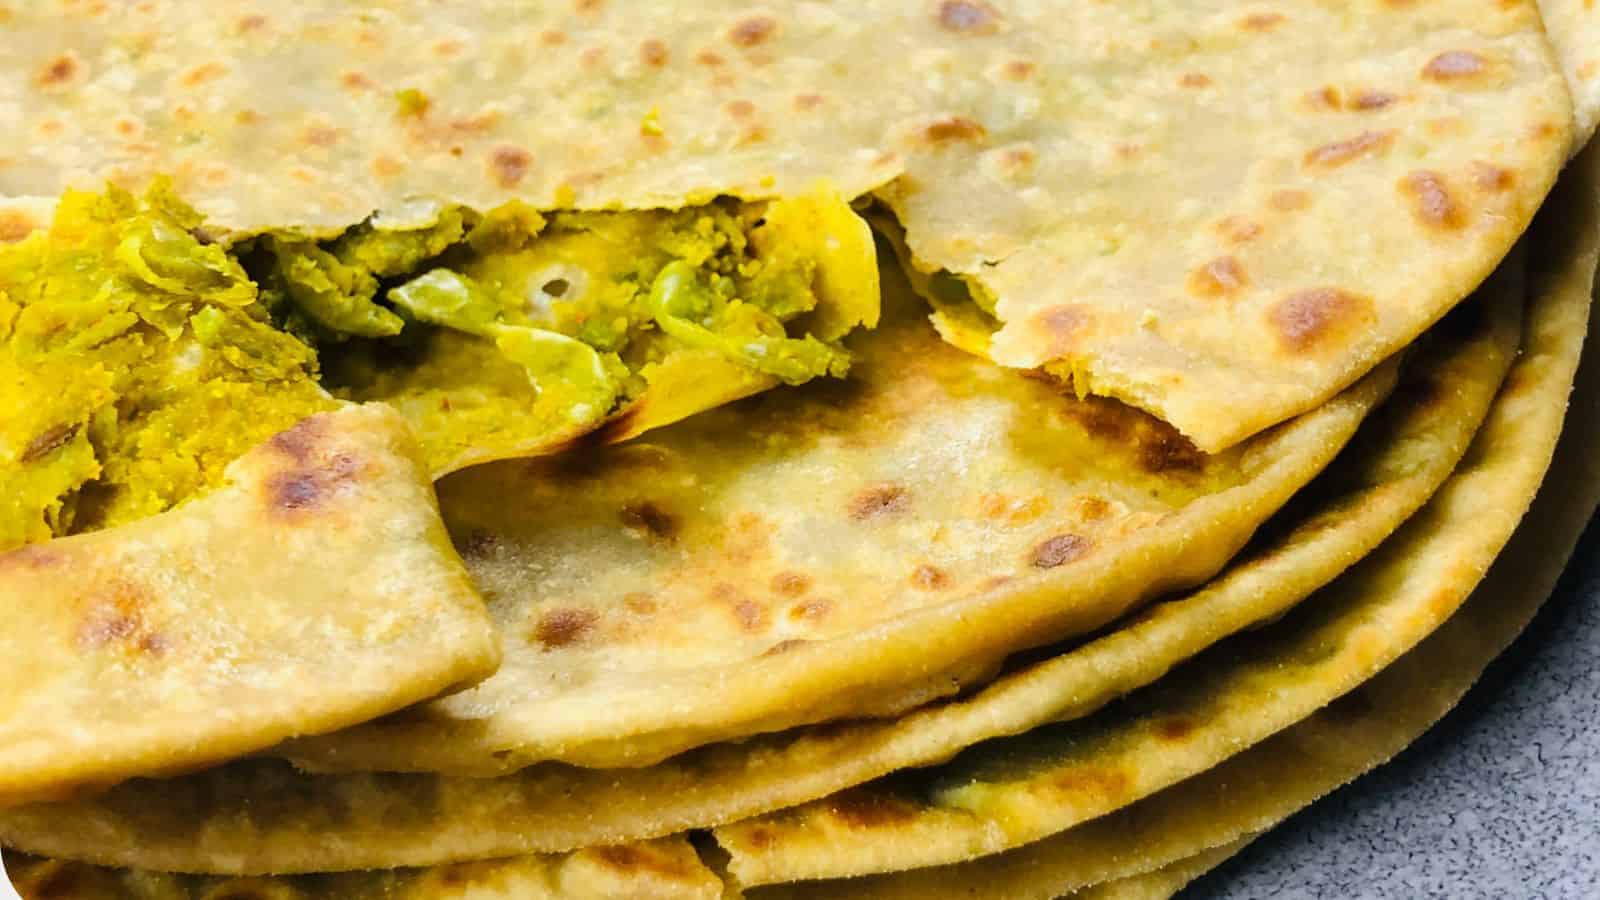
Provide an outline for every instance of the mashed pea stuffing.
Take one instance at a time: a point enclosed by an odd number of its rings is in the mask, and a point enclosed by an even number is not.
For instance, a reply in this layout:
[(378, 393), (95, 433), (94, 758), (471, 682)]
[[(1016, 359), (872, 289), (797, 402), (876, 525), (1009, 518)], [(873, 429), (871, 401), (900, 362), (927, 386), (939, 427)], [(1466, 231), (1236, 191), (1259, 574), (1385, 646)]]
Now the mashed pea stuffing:
[(877, 324), (878, 296), (871, 234), (843, 200), (829, 193), (767, 202), (718, 201), (687, 209), (543, 213), (515, 202), (483, 214), (446, 205), (413, 204), (400, 222), (375, 217), (332, 238), (285, 231), (209, 243), (200, 217), (159, 184), (141, 199), (121, 190), (64, 195), (51, 228), (0, 250), (0, 472), (0, 549), (117, 524), (162, 511), (219, 483), (225, 466), (244, 451), (307, 415), (349, 402), (388, 401), (410, 419), (431, 469), (439, 474), (489, 459), (549, 452), (603, 425), (618, 438), (778, 384), (846, 374), (850, 359), (838, 340), (857, 326)]

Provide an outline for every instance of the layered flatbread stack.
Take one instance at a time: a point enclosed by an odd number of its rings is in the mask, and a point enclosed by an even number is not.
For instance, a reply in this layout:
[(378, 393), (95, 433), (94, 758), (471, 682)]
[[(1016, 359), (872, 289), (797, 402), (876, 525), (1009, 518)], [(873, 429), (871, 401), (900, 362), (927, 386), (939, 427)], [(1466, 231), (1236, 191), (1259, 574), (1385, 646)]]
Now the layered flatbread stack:
[(1599, 18), (1581, 2), (1087, 4), (1037, 0), (628, 3), (71, 2), (0, 5), (0, 390), (0, 845), (24, 898), (1167, 897), (1298, 808), (1391, 756), (1445, 712), (1539, 607), (1600, 496), (1589, 448), (1600, 414), (1584, 349), (1600, 239), (1600, 156), (1584, 150), (1600, 109)]

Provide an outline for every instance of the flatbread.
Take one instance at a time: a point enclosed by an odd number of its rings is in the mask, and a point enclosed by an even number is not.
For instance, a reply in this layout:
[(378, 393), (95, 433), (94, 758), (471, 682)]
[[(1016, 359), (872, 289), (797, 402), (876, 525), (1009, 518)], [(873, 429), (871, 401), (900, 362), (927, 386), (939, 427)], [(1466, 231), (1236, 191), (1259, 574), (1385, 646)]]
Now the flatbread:
[(1550, 40), (1556, 52), (1574, 101), (1576, 123), (1574, 139), (1575, 153), (1586, 145), (1600, 123), (1600, 10), (1592, 0), (1537, 0)]
[(62, 900), (324, 900), (611, 900), (648, 897), (663, 900), (718, 900), (723, 897), (723, 882), (700, 861), (687, 839), (675, 837), (646, 843), (584, 849), (567, 855), (469, 863), (423, 871), (409, 870), (300, 877), (292, 879), (226, 879), (120, 871), (67, 862), (21, 857), (8, 861), (9, 870), (23, 897)]
[[(1544, 476), (1557, 440), (1586, 330), (1596, 262), (1596, 211), (1592, 156), (1583, 161), (1536, 231), (1532, 299), (1523, 351), (1473, 448), (1446, 486), (1384, 546), (1277, 626), (1220, 645), (1140, 695), (1098, 717), (985, 745), (937, 770), (908, 773), (840, 798), (717, 830), (718, 841), (731, 853), (730, 870), (747, 885), (926, 866), (975, 858), (990, 882), (1000, 871), (1025, 872), (1047, 858), (1093, 882), (1095, 867), (1115, 857), (1111, 847), (1139, 828), (1136, 811), (1082, 824), (1225, 762), (1366, 681), (1433, 631), (1458, 608), (1504, 545)], [(958, 865), (864, 879), (774, 888), (772, 896), (931, 896), (956, 880)], [(1432, 690), (1438, 674), (1403, 666), (1416, 691)], [(1196, 801), (1183, 808), (1202, 821), (1216, 815), (1215, 805)], [(1249, 781), (1256, 769), (1242, 762), (1231, 778)], [(1559, 570), (1562, 550), (1546, 568)], [(993, 855), (1037, 840), (1015, 853)]]
[(855, 377), (700, 416), (677, 429), (614, 450), (466, 472), (439, 487), (451, 526), (499, 625), (508, 654), (500, 672), (478, 688), (384, 721), (283, 750), (299, 765), (320, 770), (406, 770), (494, 776), (551, 758), (593, 766), (645, 766), (697, 745), (846, 716), (896, 714), (985, 678), (1005, 654), (1097, 628), (1153, 595), (1203, 580), (1220, 569), (1256, 527), (1335, 455), (1392, 380), (1392, 372), (1258, 440), (1209, 458), (1159, 421), (1110, 401), (1076, 398), (1049, 381), (999, 369), (939, 342), (900, 278), (884, 273), (889, 311), (880, 328), (853, 343)]
[(232, 463), (224, 486), (204, 499), (130, 525), (0, 553), (0, 596), (7, 598), (7, 627), (0, 631), (0, 805), (56, 796), (137, 776), (179, 772), (263, 749), (289, 737), (336, 730), (481, 679), (495, 670), (500, 650), (490, 620), (439, 519), (430, 481), (402, 421), (390, 408), (349, 408), (309, 418)]
[(544, 765), (501, 779), (297, 775), (280, 764), (247, 763), (173, 782), (149, 782), (113, 793), (104, 803), (72, 812), (41, 809), (41, 816), (66, 815), (74, 828), (92, 830), (148, 865), (271, 871), (286, 867), (331, 868), (439, 861), (620, 840), (716, 823), (817, 797), (902, 767), (934, 763), (977, 741), (1088, 713), (1119, 694), (1160, 677), (1170, 666), (1232, 632), (1282, 612), (1370, 550), (1427, 499), (1461, 456), (1485, 413), (1517, 342), (1516, 292), (1494, 302), (1467, 307), (1415, 352), (1393, 400), (1366, 424), (1340, 462), (1285, 514), (1285, 521), (1219, 580), (1093, 642), (1023, 667), (968, 699), (921, 710), (897, 721), (838, 725), (706, 748), (647, 769), (596, 771)]
[(964, 278), (997, 301), (992, 358), (1011, 367), (1054, 363), (1081, 391), (1118, 397), (1170, 421), (1205, 450), (1217, 450), (1322, 403), (1416, 336), (1481, 282), (1526, 225), (1571, 145), (1571, 104), (1532, 1), (1326, 4), (1300, 0), (1264, 7), (1227, 0), (1185, 5), (876, 0), (836, 7), (803, 2), (590, 3), (537, 7), (399, 0), (376, 10), (329, 2), (166, 0), (121, 13), (106, 5), (9, 7), (0, 130), (34, 139), (5, 156), (0, 191), (19, 206), (0, 233), (27, 226), (41, 198), (107, 178), (136, 184), (164, 171), (219, 225), (236, 233), (292, 225), (335, 230), (410, 196), (434, 197), (484, 209), (516, 197), (541, 208), (674, 207), (716, 195), (791, 196), (823, 177), (849, 197), (876, 189), (900, 217), (918, 261)]

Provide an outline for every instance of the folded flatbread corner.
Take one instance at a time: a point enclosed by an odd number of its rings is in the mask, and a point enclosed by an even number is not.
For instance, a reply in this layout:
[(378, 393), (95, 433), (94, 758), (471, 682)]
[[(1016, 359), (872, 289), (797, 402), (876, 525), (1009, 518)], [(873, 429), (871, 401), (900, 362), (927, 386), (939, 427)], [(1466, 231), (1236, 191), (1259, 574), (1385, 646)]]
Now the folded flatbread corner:
[(64, 796), (131, 777), (183, 771), (265, 748), (291, 737), (335, 730), (484, 678), (498, 667), (500, 650), (487, 613), (438, 516), (430, 479), (402, 418), (384, 406), (370, 405), (311, 416), (231, 463), (218, 490), (171, 511), (102, 531), (26, 546), (0, 555), (0, 597), (7, 598), (8, 627), (0, 635), (0, 804)]

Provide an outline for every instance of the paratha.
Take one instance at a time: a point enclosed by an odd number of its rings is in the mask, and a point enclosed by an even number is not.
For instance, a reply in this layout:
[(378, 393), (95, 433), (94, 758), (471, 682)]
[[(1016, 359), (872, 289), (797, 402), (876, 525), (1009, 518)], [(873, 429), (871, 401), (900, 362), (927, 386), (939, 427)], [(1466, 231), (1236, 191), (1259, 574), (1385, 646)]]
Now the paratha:
[[(1458, 608), (1504, 545), (1537, 490), (1554, 450), (1584, 339), (1596, 264), (1596, 209), (1591, 156), (1582, 162), (1531, 238), (1535, 264), (1523, 350), (1473, 447), (1444, 488), (1383, 547), (1273, 627), (1228, 641), (1175, 671), (1155, 686), (1089, 719), (983, 745), (939, 768), (907, 773), (828, 801), (719, 829), (716, 838), (731, 853), (730, 869), (747, 885), (915, 867), (903, 874), (843, 882), (817, 882), (818, 896), (887, 895), (925, 896), (951, 875), (933, 866), (969, 859), (1028, 868), (1028, 859), (1065, 859), (1063, 847), (1127, 834), (1125, 823), (1113, 818), (1082, 825), (1169, 785), (1202, 772), (1299, 721), (1366, 680), (1426, 637)], [(993, 854), (1037, 841), (1014, 858)], [(1074, 859), (1105, 858), (1105, 844)], [(1202, 819), (1213, 812), (1203, 804), (1191, 808)], [(804, 894), (802, 888), (775, 890), (775, 894)], [(1412, 669), (1406, 678), (1427, 682)]]
[(220, 489), (184, 507), (110, 530), (38, 544), (0, 554), (0, 596), (6, 600), (7, 625), (0, 633), (0, 805), (67, 795), (135, 776), (181, 772), (269, 747), (286, 738), (338, 729), (479, 680), (496, 670), (499, 640), (438, 516), (430, 480), (404, 424), (393, 411), (376, 405), (310, 416), (227, 466)]
[(899, 216), (918, 262), (968, 285), (980, 316), (994, 313), (988, 355), (1005, 366), (1051, 365), (1081, 392), (1117, 397), (1156, 414), (1211, 452), (1320, 404), (1416, 336), (1484, 279), (1528, 221), (1572, 144), (1571, 102), (1532, 1), (1328, 4), (1299, 0), (1266, 7), (1229, 0), (1184, 5), (882, 0), (852, 3), (587, 3), (557, 6), (396, 0), (376, 9), (331, 2), (165, 0), (120, 15), (107, 5), (9, 7), (0, 128), (31, 141), (6, 153), (0, 192), (15, 203), (2, 233), (23, 230), (62, 189), (173, 175), (178, 190), (224, 232), (345, 229), (412, 196), (489, 210), (515, 198), (541, 210), (675, 208), (723, 195), (752, 200), (801, 195), (822, 177), (849, 199), (874, 190)]

